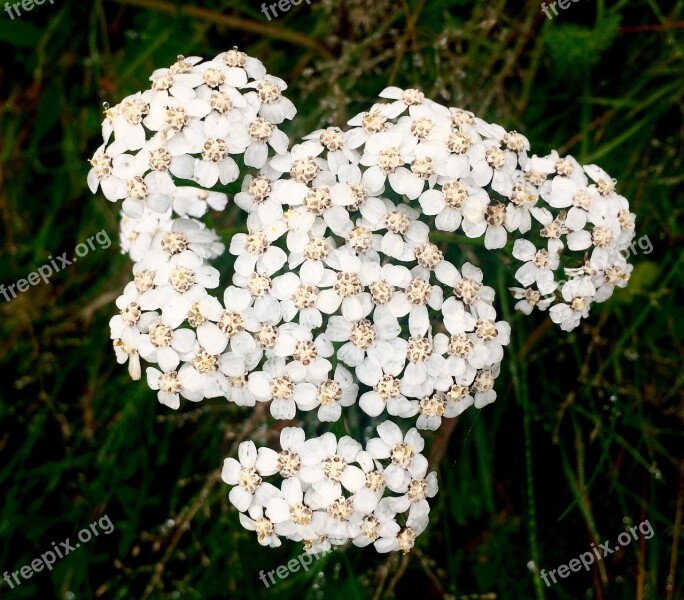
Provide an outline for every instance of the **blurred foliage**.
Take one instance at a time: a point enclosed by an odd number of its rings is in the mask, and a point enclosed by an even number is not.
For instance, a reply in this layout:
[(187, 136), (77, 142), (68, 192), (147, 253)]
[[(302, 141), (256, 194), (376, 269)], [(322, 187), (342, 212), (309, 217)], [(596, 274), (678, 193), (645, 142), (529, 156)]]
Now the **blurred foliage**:
[(621, 18), (619, 13), (613, 12), (600, 19), (591, 27), (570, 23), (559, 23), (554, 27), (548, 28), (545, 36), (546, 48), (557, 77), (570, 80), (574, 84), (581, 83), (590, 73), (590, 69), (601, 61), (602, 56), (613, 44), (618, 33)]
[[(684, 379), (682, 276), (683, 206), (683, 1), (635, 0), (576, 2), (549, 21), (535, 2), (451, 0), (311, 0), (268, 22), (257, 2), (144, 0), (57, 0), (37, 5), (14, 20), (0, 13), (0, 282), (10, 284), (104, 228), (115, 238), (118, 208), (87, 192), (87, 158), (98, 145), (102, 105), (144, 88), (153, 69), (170, 64), (178, 54), (211, 57), (233, 44), (260, 58), (271, 72), (287, 80), (300, 114), (287, 131), (293, 139), (329, 122), (340, 126), (388, 85), (421, 87), (432, 98), (466, 108), (527, 135), (539, 155), (555, 148), (607, 168), (637, 214), (638, 237), (647, 235), (654, 249), (647, 255), (637, 248), (631, 285), (594, 311), (586, 325), (571, 335), (561, 334), (542, 314), (526, 320), (514, 314), (505, 287), (513, 282), (511, 265), (455, 238), (439, 238), (451, 260), (477, 260), (498, 286), (500, 311), (513, 321), (514, 337), (498, 382), (499, 400), (481, 413), (471, 410), (432, 440), (445, 448), (430, 526), (410, 555), (386, 557), (355, 548), (330, 554), (266, 590), (258, 577), (302, 552), (293, 543), (276, 550), (263, 549), (241, 527), (215, 471), (244, 435), (268, 444), (278, 438), (276, 426), (220, 400), (170, 413), (143, 384), (133, 384), (115, 362), (107, 336), (114, 300), (129, 277), (130, 263), (112, 247), (98, 250), (7, 304), (0, 298), (0, 490), (0, 571), (14, 571), (106, 513), (115, 524), (114, 533), (100, 536), (12, 591), (2, 582), (2, 598), (325, 598), (400, 598), (673, 600), (682, 597), (682, 538)], [(656, 534), (606, 558), (589, 573), (582, 571), (547, 589), (534, 571), (552, 569), (647, 518)], [(242, 225), (230, 210), (216, 225), (224, 232)]]

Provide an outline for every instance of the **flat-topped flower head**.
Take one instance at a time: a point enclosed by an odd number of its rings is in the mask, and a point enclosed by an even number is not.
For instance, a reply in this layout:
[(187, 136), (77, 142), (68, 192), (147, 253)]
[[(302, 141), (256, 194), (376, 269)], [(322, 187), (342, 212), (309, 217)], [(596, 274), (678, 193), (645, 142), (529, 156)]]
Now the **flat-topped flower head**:
[[(106, 108), (102, 128), (104, 143), (93, 155), (87, 184), (122, 205), (121, 248), (136, 261), (132, 279), (117, 300), (109, 331), (118, 363), (127, 364), (132, 379), (141, 379), (143, 360), (148, 383), (162, 405), (178, 410), (182, 400), (221, 398), (243, 408), (254, 408), (257, 402), (268, 402), (271, 418), (290, 421), (305, 417), (306, 429), (323, 425), (320, 437), (306, 439), (303, 428), (284, 426), (279, 445), (262, 427), (255, 432), (267, 445), (257, 449), (251, 441), (239, 443), (238, 458), (226, 459), (221, 478), (230, 486), (229, 500), (240, 512), (240, 524), (255, 532), (258, 543), (279, 547), (282, 538), (303, 542), (306, 551), (324, 551), (350, 542), (361, 547), (373, 544), (377, 552), (410, 551), (429, 522), (429, 501), (438, 492), (435, 472), (430, 474), (420, 431), (437, 429), (472, 406), (479, 410), (494, 401), (511, 325), (498, 318), (486, 260), (482, 266), (451, 262), (457, 249), (480, 241), (486, 250), (499, 251), (519, 262), (510, 270), (520, 287), (509, 288), (520, 312), (548, 309), (551, 320), (567, 331), (580, 325), (593, 303), (607, 301), (615, 289), (626, 285), (632, 270), (625, 257), (636, 232), (628, 201), (616, 192), (616, 182), (596, 165), (583, 166), (572, 157), (529, 155), (530, 142), (520, 133), (432, 101), (419, 89), (390, 87), (380, 93), (380, 102), (350, 119), (347, 127), (317, 129), (292, 146), (279, 125), (295, 116), (285, 82), (267, 73), (263, 64), (235, 47), (210, 60), (182, 56), (150, 77), (150, 87)], [(219, 288), (219, 272), (208, 261), (222, 256), (227, 246), (202, 221), (211, 210), (224, 211), (232, 200), (236, 206), (220, 221), (230, 224), (231, 281)], [(388, 414), (365, 446), (355, 439), (358, 410), (373, 418)], [(350, 435), (339, 438), (324, 425), (342, 420)], [(478, 265), (481, 257), (469, 248), (470, 261)]]

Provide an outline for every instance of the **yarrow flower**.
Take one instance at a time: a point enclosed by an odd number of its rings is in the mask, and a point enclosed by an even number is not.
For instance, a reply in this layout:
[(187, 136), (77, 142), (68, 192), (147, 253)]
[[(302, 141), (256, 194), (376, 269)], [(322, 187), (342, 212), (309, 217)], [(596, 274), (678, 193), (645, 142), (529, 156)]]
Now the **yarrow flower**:
[[(280, 536), (297, 541), (303, 541), (308, 551), (315, 551), (314, 545), (344, 545), (350, 541), (359, 546), (374, 544), (378, 553), (399, 549), (408, 552), (414, 544), (416, 536), (426, 528), (429, 516), (428, 500), (437, 493), (436, 472), (428, 473), (428, 461), (421, 453), (425, 443), (414, 428), (404, 439), (394, 423), (385, 422), (378, 426), (378, 432), (390, 445), (378, 438), (369, 442), (366, 450), (357, 442), (347, 436), (337, 439), (331, 432), (306, 441), (302, 428), (285, 428), (281, 436), (282, 451), (278, 452), (266, 447), (257, 449), (252, 441), (241, 442), (238, 453), (240, 459), (229, 458), (224, 462), (222, 480), (230, 486), (229, 501), (242, 513), (241, 521), (246, 528), (256, 532), (259, 544), (270, 545)], [(279, 487), (265, 480), (276, 475), (282, 480)], [(385, 495), (389, 490), (395, 495)]]
[[(573, 157), (527, 155), (531, 147), (524, 135), (484, 121), (461, 109), (439, 105), (416, 89), (386, 88), (375, 105), (349, 120), (347, 130), (331, 127), (314, 131), (293, 147), (283, 130), (296, 113), (284, 81), (267, 73), (262, 63), (235, 48), (208, 60), (179, 56), (172, 66), (154, 71), (149, 88), (105, 109), (102, 146), (95, 151), (87, 178), (90, 189), (121, 205), (121, 248), (134, 260), (133, 278), (116, 302), (118, 312), (109, 323), (117, 363), (127, 364), (132, 379), (141, 379), (143, 359), (147, 383), (164, 405), (177, 410), (182, 402), (221, 398), (243, 408), (267, 402), (272, 419), (348, 425), (357, 405), (369, 418), (392, 418), (376, 425), (377, 436), (363, 441), (329, 432), (307, 440), (302, 427), (283, 427), (278, 450), (243, 441), (236, 458), (225, 459), (222, 476), (244, 528), (255, 532), (259, 544), (277, 547), (283, 538), (303, 543), (308, 552), (351, 543), (361, 547), (373, 544), (377, 552), (410, 551), (429, 521), (429, 500), (438, 492), (436, 473), (430, 472), (420, 431), (433, 431), (470, 408), (481, 409), (496, 399), (495, 383), (510, 337), (510, 324), (497, 317), (494, 291), (481, 268), (469, 262), (454, 264), (446, 240), (481, 239), (486, 250), (511, 250), (517, 287), (510, 288), (517, 310), (526, 315), (539, 308), (564, 330), (574, 330), (589, 314), (592, 304), (605, 301), (629, 280), (632, 268), (622, 254), (634, 238), (634, 216), (611, 178), (596, 165), (581, 166)], [(210, 211), (223, 211), (232, 202), (245, 213), (244, 222), (226, 243), (201, 221)], [(220, 288), (219, 271), (209, 262), (223, 255), (227, 247), (235, 262), (230, 285)], [(239, 191), (233, 198), (217, 188), (239, 180)]]

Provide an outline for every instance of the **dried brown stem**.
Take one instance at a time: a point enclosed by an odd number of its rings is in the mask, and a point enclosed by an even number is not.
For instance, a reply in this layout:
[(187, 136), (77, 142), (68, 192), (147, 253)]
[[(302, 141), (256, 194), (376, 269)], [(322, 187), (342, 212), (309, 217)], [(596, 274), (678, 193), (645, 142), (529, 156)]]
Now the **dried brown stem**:
[(314, 51), (327, 60), (333, 60), (334, 56), (331, 51), (315, 39), (295, 31), (237, 16), (224, 14), (213, 10), (191, 5), (180, 6), (161, 0), (111, 0), (119, 4), (135, 6), (169, 14), (196, 18), (232, 28), (282, 40)]
[[(189, 529), (191, 521), (206, 504), (210, 494), (219, 481), (222, 467), (218, 467), (208, 475), (205, 483), (192, 504), (186, 505), (179, 515), (175, 526), (169, 534), (168, 543), (163, 557), (156, 567), (142, 597), (144, 599), (149, 598), (160, 583), (166, 565), (172, 556), (185, 531)], [(234, 453), (239, 444), (247, 438), (264, 418), (266, 405), (260, 402), (254, 410), (253, 414), (245, 423), (231, 447), (230, 453)]]

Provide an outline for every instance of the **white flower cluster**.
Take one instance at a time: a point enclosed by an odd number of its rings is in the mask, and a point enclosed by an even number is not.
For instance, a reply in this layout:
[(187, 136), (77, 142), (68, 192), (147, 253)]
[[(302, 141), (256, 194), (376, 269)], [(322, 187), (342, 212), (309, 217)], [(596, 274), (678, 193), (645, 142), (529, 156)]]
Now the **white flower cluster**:
[(217, 321), (224, 311), (219, 302), (206, 291), (219, 287), (219, 272), (205, 262), (224, 254), (225, 248), (216, 234), (199, 221), (210, 208), (221, 212), (228, 203), (228, 195), (211, 189), (219, 183), (224, 186), (237, 180), (241, 171), (233, 156), (242, 157), (245, 167), (263, 168), (270, 151), (285, 153), (290, 141), (277, 126), (297, 113), (293, 104), (282, 95), (286, 83), (267, 74), (261, 62), (234, 49), (203, 63), (199, 57), (180, 57), (170, 68), (156, 70), (151, 77), (151, 89), (128, 97), (114, 107), (106, 107), (102, 129), (104, 144), (94, 153), (87, 182), (94, 193), (100, 186), (107, 200), (122, 200), (121, 247), (135, 261), (133, 278), (117, 301), (120, 314), (111, 319), (111, 334), (119, 363), (129, 362), (129, 371), (134, 380), (141, 377), (140, 357), (162, 369), (148, 368), (148, 383), (159, 392), (159, 401), (178, 409), (181, 395), (193, 401), (223, 395), (227, 384), (214, 374), (213, 358), (198, 343), (196, 328), (212, 316)]
[[(351, 119), (347, 132), (333, 127), (315, 131), (293, 147), (277, 126), (296, 115), (295, 106), (282, 95), (286, 83), (267, 74), (260, 62), (234, 49), (207, 61), (181, 57), (169, 68), (153, 72), (151, 88), (107, 109), (103, 129), (104, 145), (94, 154), (88, 180), (93, 192), (100, 186), (108, 200), (122, 200), (121, 247), (134, 259), (133, 278), (117, 301), (120, 312), (110, 323), (115, 352), (135, 380), (141, 378), (141, 356), (149, 364), (146, 380), (163, 404), (178, 409), (181, 397), (191, 401), (222, 397), (245, 408), (267, 401), (273, 419), (288, 420), (315, 410), (318, 422), (335, 422), (356, 403), (366, 415), (414, 419), (417, 429), (434, 430), (471, 406), (481, 408), (495, 400), (494, 384), (510, 337), (510, 324), (497, 318), (493, 289), (485, 285), (482, 270), (467, 262), (458, 267), (447, 260), (430, 233), (436, 229), (484, 239), (486, 249), (503, 249), (511, 239), (513, 256), (524, 263), (514, 275), (523, 287), (511, 289), (521, 312), (550, 308), (551, 318), (567, 331), (577, 326), (593, 302), (603, 301), (628, 280), (630, 268), (620, 253), (634, 236), (634, 216), (606, 174), (596, 166), (581, 167), (573, 158), (528, 156), (529, 143), (522, 135), (485, 122), (468, 112), (429, 101), (419, 90), (388, 88), (380, 95), (388, 100)], [(230, 497), (263, 543), (274, 545), (280, 535), (316, 544), (375, 543), (377, 550), (407, 549), (427, 522), (426, 498), (436, 493), (436, 480), (427, 477), (421, 436), (412, 428), (408, 443), (415, 455), (399, 474), (394, 455), (373, 439), (363, 451), (357, 441), (329, 433), (306, 443), (301, 476), (285, 475), (273, 450), (242, 444), (239, 463), (228, 459), (223, 478), (234, 487)], [(247, 231), (229, 239), (229, 251), (235, 258), (232, 282), (218, 298), (208, 291), (219, 289), (219, 272), (206, 262), (223, 254), (225, 246), (200, 220), (210, 210), (223, 211), (230, 198), (214, 188), (238, 181), (241, 168), (233, 157), (243, 162), (246, 172), (233, 202), (246, 213)], [(377, 429), (387, 445), (402, 432), (389, 420)], [(288, 429), (286, 451), (303, 441), (301, 431)], [(285, 478), (280, 490), (260, 479), (278, 473)], [(400, 531), (395, 516), (408, 510), (408, 520)], [(410, 499), (382, 498), (384, 488)], [(567, 251), (587, 254), (572, 265)], [(359, 533), (372, 524), (376, 537)]]
[[(550, 306), (550, 318), (567, 332), (578, 326), (582, 318), (587, 318), (592, 302), (602, 303), (611, 297), (615, 287), (626, 287), (633, 267), (626, 260), (622, 252), (629, 247), (635, 234), (635, 214), (630, 212), (628, 201), (615, 192), (615, 181), (596, 165), (581, 167), (573, 157), (561, 158), (553, 151), (548, 157), (533, 157), (527, 162), (524, 172), (524, 179), (529, 188), (545, 202), (546, 206), (534, 207), (529, 210), (541, 227), (538, 233), (540, 242), (536, 245), (529, 240), (517, 239), (513, 248), (513, 256), (524, 263), (514, 275), (524, 287), (510, 290), (518, 300), (515, 308), (528, 315), (536, 305), (543, 310)], [(580, 266), (565, 267), (563, 271), (567, 279), (557, 282), (554, 272), (561, 267), (561, 256), (565, 248), (582, 256), (576, 259)], [(557, 291), (561, 295), (557, 302), (553, 294)]]
[[(428, 460), (421, 454), (425, 442), (414, 427), (404, 435), (396, 424), (386, 420), (377, 427), (378, 437), (369, 440), (365, 449), (348, 435), (338, 439), (331, 432), (306, 441), (303, 429), (292, 427), (283, 428), (280, 438), (281, 451), (263, 447), (257, 449), (253, 442), (247, 441), (239, 445), (238, 458), (225, 459), (221, 478), (232, 487), (229, 496), (231, 503), (241, 512), (240, 521), (245, 528), (256, 532), (259, 544), (276, 547), (281, 544), (280, 537), (304, 543), (307, 552), (325, 552), (333, 545), (353, 544), (362, 547), (373, 544), (379, 553), (400, 550), (406, 553), (413, 547), (416, 537), (427, 527), (430, 509), (427, 499), (434, 497), (438, 489), (436, 473), (428, 473)], [(280, 488), (264, 479), (274, 476), (280, 480)]]

